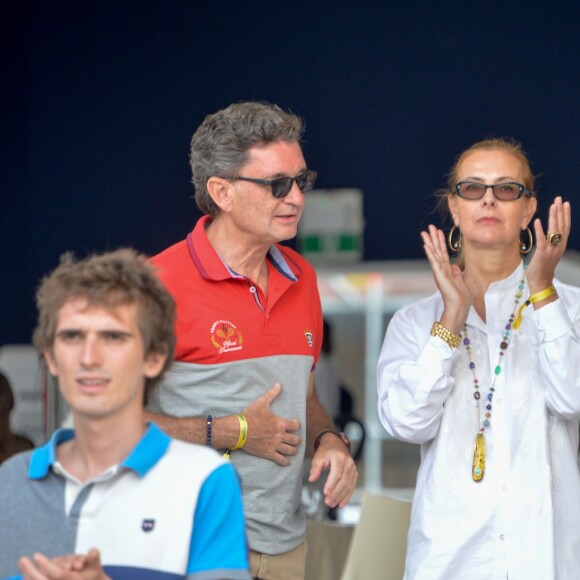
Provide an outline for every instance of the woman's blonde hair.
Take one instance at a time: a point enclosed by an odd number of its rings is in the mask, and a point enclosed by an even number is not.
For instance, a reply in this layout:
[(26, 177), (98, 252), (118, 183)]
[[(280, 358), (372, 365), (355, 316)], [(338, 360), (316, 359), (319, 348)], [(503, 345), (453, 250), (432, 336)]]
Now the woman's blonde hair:
[(527, 190), (534, 196), (536, 196), (535, 183), (535, 177), (532, 172), (529, 160), (520, 143), (511, 138), (489, 138), (475, 143), (458, 155), (452, 167), (447, 176), (447, 186), (436, 191), (436, 195), (438, 199), (437, 206), (444, 215), (448, 215), (448, 209), (447, 200), (448, 196), (456, 193), (455, 187), (458, 181), (458, 168), (468, 155), (476, 151), (504, 151), (514, 156), (521, 162), (524, 173), (524, 184)]
[[(487, 138), (473, 144), (458, 155), (452, 167), (447, 176), (447, 186), (436, 191), (437, 203), (437, 209), (446, 221), (451, 217), (448, 202), (449, 196), (457, 194), (455, 187), (458, 181), (458, 169), (462, 162), (472, 153), (478, 151), (502, 151), (511, 154), (519, 160), (522, 166), (524, 175), (523, 181), (526, 188), (534, 197), (536, 196), (535, 183), (535, 177), (532, 172), (530, 162), (520, 143), (512, 138)], [(464, 262), (461, 248), (457, 257), (456, 263), (463, 269)]]

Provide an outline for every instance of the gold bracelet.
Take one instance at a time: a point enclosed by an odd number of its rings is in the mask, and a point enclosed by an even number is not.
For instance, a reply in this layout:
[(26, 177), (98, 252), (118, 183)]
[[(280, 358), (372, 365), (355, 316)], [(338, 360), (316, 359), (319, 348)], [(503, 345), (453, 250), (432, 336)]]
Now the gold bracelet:
[(231, 450), (236, 450), (240, 449), (244, 447), (246, 443), (248, 434), (248, 424), (246, 418), (243, 414), (238, 414), (237, 417), (239, 421), (240, 429), (239, 436), (238, 440), (236, 444)]
[(431, 329), (431, 336), (435, 336), (441, 339), (452, 348), (456, 348), (460, 346), (461, 340), (461, 336), (453, 333), (440, 323), (441, 322), (435, 321)]
[(523, 310), (531, 304), (539, 302), (553, 295), (557, 292), (554, 286), (550, 285), (549, 287), (541, 291), (531, 295), (519, 308), (516, 318), (512, 324), (513, 328), (516, 330), (521, 326), (522, 320)]

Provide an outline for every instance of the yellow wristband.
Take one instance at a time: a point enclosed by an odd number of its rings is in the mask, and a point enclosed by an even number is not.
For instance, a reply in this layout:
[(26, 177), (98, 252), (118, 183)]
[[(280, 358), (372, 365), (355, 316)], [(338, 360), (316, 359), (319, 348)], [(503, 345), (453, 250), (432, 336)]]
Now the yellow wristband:
[(557, 292), (554, 286), (550, 285), (549, 287), (543, 290), (532, 295), (519, 307), (517, 315), (512, 325), (515, 330), (519, 328), (522, 322), (522, 317), (524, 309), (531, 304), (539, 302), (553, 295)]
[(435, 336), (440, 338), (452, 348), (456, 348), (459, 347), (461, 340), (461, 336), (454, 334), (439, 322), (435, 321), (431, 329), (431, 335)]
[(239, 421), (240, 428), (239, 437), (237, 442), (235, 446), (230, 449), (235, 450), (240, 449), (244, 447), (246, 443), (248, 434), (248, 424), (246, 418), (243, 414), (238, 414), (237, 417)]

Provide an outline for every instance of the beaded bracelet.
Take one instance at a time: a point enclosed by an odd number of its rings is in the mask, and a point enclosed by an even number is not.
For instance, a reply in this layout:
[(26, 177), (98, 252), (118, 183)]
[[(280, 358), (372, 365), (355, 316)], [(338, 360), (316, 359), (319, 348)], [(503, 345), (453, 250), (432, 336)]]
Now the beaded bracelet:
[(440, 323), (441, 322), (435, 321), (431, 329), (431, 336), (435, 336), (440, 338), (452, 348), (456, 348), (459, 347), (461, 340), (461, 336), (453, 333)]
[(553, 295), (557, 292), (554, 286), (550, 285), (549, 287), (541, 291), (531, 295), (523, 304), (519, 307), (517, 315), (512, 325), (514, 329), (518, 329), (522, 322), (522, 315), (525, 308), (531, 304), (539, 302)]
[(207, 421), (206, 442), (206, 446), (211, 447), (212, 424), (212, 415), (208, 415), (207, 417)]

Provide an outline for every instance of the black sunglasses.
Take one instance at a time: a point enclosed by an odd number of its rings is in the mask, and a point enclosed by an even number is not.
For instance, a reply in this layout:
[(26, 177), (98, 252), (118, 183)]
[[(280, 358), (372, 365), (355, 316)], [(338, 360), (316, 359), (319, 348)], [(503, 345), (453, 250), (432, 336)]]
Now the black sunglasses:
[(467, 181), (462, 181), (457, 183), (455, 187), (457, 195), (462, 198), (468, 200), (478, 200), (483, 198), (487, 189), (491, 188), (496, 199), (502, 201), (510, 201), (519, 199), (523, 195), (532, 196), (532, 193), (526, 189), (524, 185), (516, 182), (507, 182), (490, 185), (477, 182)]
[(273, 179), (261, 179), (238, 176), (232, 179), (246, 181), (263, 185), (270, 186), (274, 197), (278, 199), (286, 197), (290, 192), (295, 181), (302, 193), (307, 193), (313, 189), (316, 181), (317, 175), (316, 171), (307, 170), (293, 177), (280, 177)]

